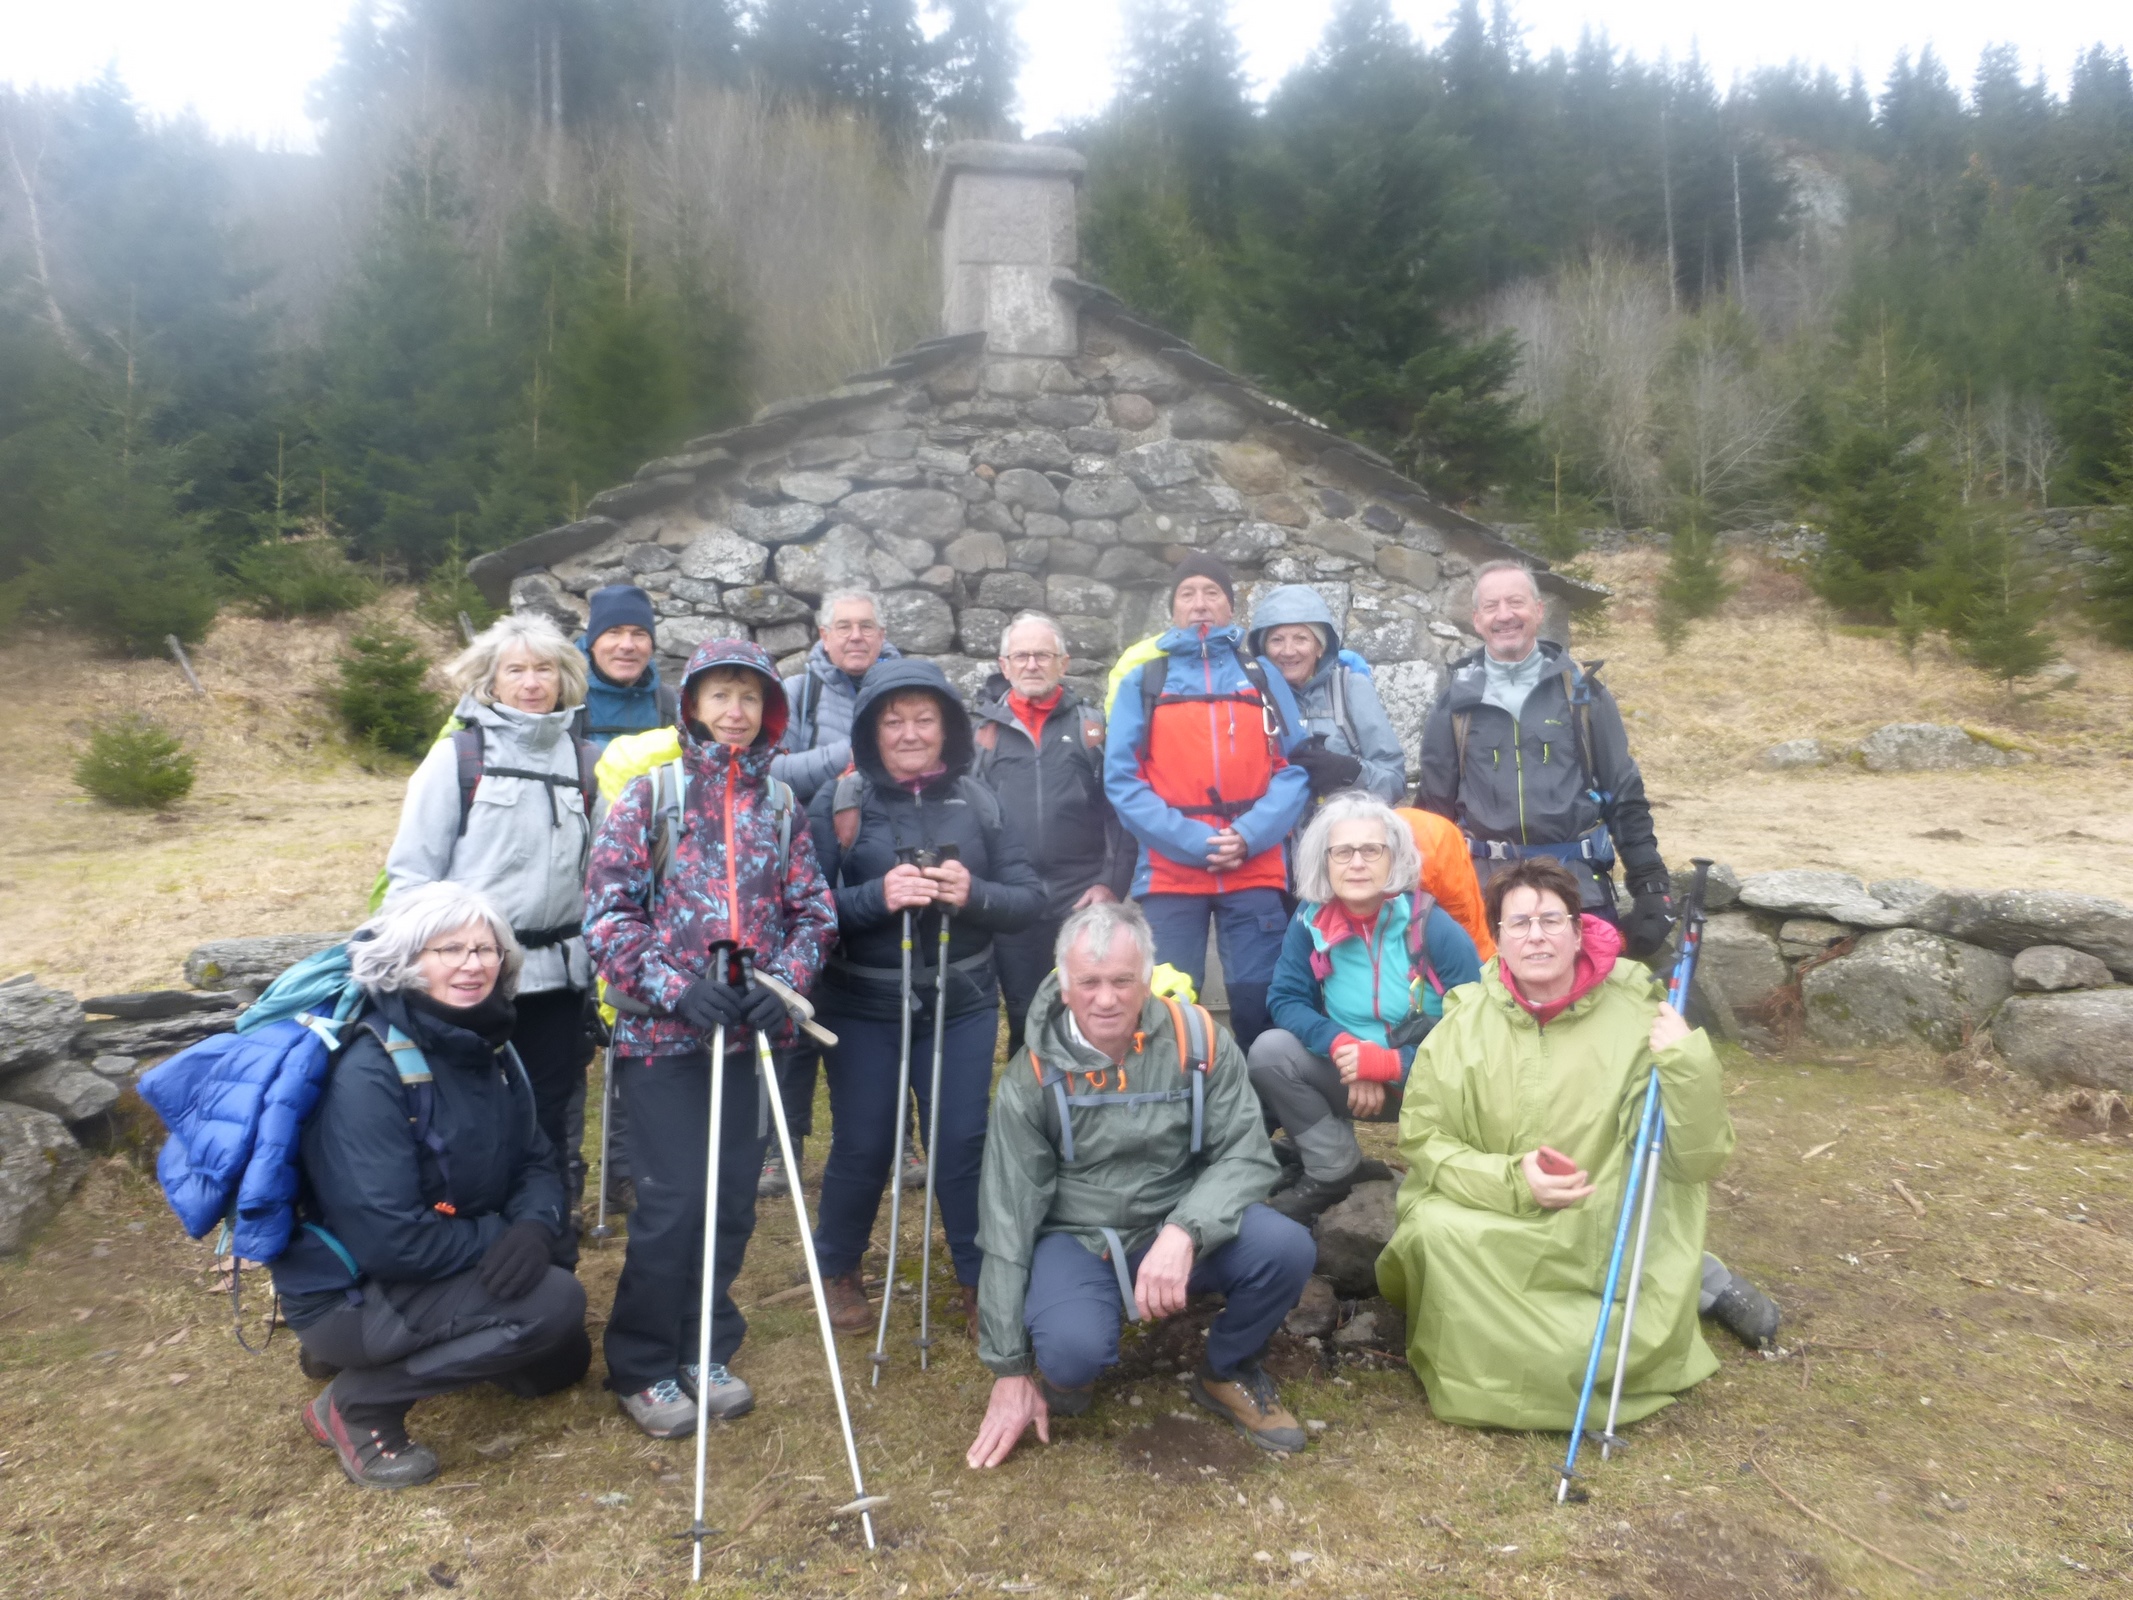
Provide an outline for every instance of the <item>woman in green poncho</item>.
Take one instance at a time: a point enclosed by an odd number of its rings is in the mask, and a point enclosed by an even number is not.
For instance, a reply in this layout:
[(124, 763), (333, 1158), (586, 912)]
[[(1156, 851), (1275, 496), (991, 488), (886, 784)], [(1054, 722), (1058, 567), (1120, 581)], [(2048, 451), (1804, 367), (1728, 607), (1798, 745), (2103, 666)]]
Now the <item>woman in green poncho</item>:
[[(1688, 1029), (1646, 967), (1618, 960), (1621, 937), (1603, 918), (1580, 914), (1577, 881), (1556, 861), (1536, 857), (1492, 878), (1484, 899), (1501, 950), (1476, 984), (1448, 992), (1445, 1016), (1414, 1063), (1401, 1120), (1399, 1149), (1412, 1168), (1398, 1195), (1398, 1226), (1377, 1264), (1380, 1291), (1408, 1314), (1410, 1360), (1439, 1419), (1464, 1425), (1567, 1430), (1574, 1416), (1650, 1070), (1659, 1067), (1665, 1140), (1621, 1413), (1623, 1421), (1641, 1420), (1718, 1368), (1699, 1330), (1707, 1188), (1735, 1145), (1715, 1055), (1703, 1031)], [(1726, 1292), (1755, 1297), (1774, 1330), (1775, 1308), (1739, 1279)], [(1600, 1368), (1613, 1373), (1615, 1333)]]

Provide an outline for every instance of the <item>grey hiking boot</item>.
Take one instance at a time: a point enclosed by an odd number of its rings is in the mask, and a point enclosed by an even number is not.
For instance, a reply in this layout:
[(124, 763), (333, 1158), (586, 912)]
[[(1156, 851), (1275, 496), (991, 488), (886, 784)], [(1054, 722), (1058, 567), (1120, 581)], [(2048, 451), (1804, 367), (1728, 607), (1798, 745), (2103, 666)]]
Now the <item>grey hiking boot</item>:
[(1242, 1363), (1227, 1379), (1217, 1375), (1203, 1362), (1191, 1381), (1188, 1392), (1195, 1402), (1227, 1420), (1262, 1450), (1277, 1453), (1296, 1453), (1305, 1449), (1306, 1432), (1293, 1414), (1284, 1407), (1273, 1379), (1257, 1361)]
[(404, 1428), (405, 1407), (372, 1406), (344, 1409), (336, 1403), (329, 1385), (303, 1411), (306, 1427), (318, 1443), (334, 1451), (345, 1476), (360, 1487), (391, 1490), (419, 1485), (435, 1477), (440, 1469), (436, 1454), (409, 1439)]
[(664, 1439), (686, 1437), (693, 1433), (697, 1424), (697, 1404), (682, 1388), (678, 1379), (662, 1379), (645, 1390), (629, 1393), (618, 1393), (618, 1402), (625, 1413), (649, 1438)]
[(774, 1152), (766, 1154), (759, 1176), (756, 1195), (761, 1198), (781, 1197), (787, 1194), (790, 1188), (781, 1156)]
[(697, 1365), (691, 1361), (682, 1367), (679, 1377), (680, 1388), (690, 1397), (699, 1401), (704, 1414), (715, 1420), (731, 1420), (748, 1414), (754, 1407), (755, 1401), (751, 1387), (721, 1364), (713, 1362), (705, 1372), (709, 1383), (701, 1382)]
[(1326, 1210), (1348, 1197), (1358, 1181), (1354, 1173), (1329, 1182), (1306, 1175), (1292, 1186), (1274, 1195), (1267, 1203), (1276, 1212), (1306, 1227), (1311, 1227)]

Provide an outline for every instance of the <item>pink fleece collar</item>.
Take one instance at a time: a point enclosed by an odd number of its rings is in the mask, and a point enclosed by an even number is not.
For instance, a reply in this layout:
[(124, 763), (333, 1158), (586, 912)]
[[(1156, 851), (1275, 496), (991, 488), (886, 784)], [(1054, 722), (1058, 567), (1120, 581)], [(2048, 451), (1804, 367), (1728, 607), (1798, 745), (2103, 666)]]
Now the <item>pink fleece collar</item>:
[(1521, 993), (1507, 961), (1499, 959), (1499, 979), (1515, 1001), (1544, 1027), (1608, 978), (1623, 948), (1622, 936), (1613, 923), (1591, 913), (1580, 914), (1581, 946), (1574, 964), (1574, 980), (1570, 991), (1560, 999), (1543, 1003), (1531, 1002)]

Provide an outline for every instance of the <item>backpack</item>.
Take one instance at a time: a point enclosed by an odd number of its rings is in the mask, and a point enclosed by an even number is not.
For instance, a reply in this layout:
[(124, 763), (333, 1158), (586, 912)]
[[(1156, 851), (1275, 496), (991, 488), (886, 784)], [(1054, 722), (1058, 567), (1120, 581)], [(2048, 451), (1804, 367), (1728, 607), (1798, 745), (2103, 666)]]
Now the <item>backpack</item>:
[[(1127, 1091), (1124, 1067), (1079, 1072), (1089, 1080), (1089, 1092), (1071, 1094), (1067, 1082), (1077, 1074), (1077, 1068), (1044, 1067), (1032, 1046), (1027, 1052), (1039, 1086), (1052, 1092), (1047, 1104), (1047, 1128), (1065, 1166), (1076, 1162), (1070, 1109), (1172, 1103), (1189, 1099), (1192, 1103), (1190, 1152), (1195, 1158), (1204, 1152), (1205, 1085), (1213, 1067), (1215, 1033), (1210, 1013), (1197, 1003), (1159, 996), (1170, 1012), (1184, 1082), (1169, 1090)], [(1107, 1088), (1112, 1071), (1118, 1072), (1119, 1089)]]
[[(544, 784), (550, 792), (559, 787), (574, 787), (580, 792), (589, 826), (600, 786), (596, 775), (602, 752), (583, 736), (583, 714), (573, 720), (571, 736), (578, 760), (578, 772), (575, 779), (556, 773), (486, 765), (482, 725), (459, 723), (456, 718), (449, 722), (437, 742), (451, 741), (454, 752), (460, 804), (455, 838), (464, 838), (470, 820), (476, 791), (483, 776), (515, 777)], [(372, 887), (367, 909), (374, 915), (382, 906), (390, 885), (388, 870), (381, 868)], [(576, 937), (575, 928), (565, 937)]]
[[(1090, 764), (1101, 784), (1105, 729), (1104, 721), (1094, 708), (1078, 700), (1074, 708), (1077, 714), (1080, 734), (1077, 749)], [(1002, 724), (990, 718), (978, 718), (973, 731), (973, 741), (976, 753), (970, 775), (983, 782), (996, 757)]]
[[(300, 1136), (346, 1043), (341, 1035), (366, 998), (350, 977), (346, 943), (316, 953), (282, 973), (238, 1019), (233, 1030), (199, 1042), (142, 1074), (138, 1091), (170, 1130), (156, 1161), (159, 1185), (189, 1236), (198, 1239), (220, 1222), (216, 1253), (232, 1255), (232, 1318), (239, 1344), (252, 1352), (241, 1322), (241, 1261), (272, 1262), (285, 1253), (296, 1226), (297, 1153)], [(433, 1127), (434, 1081), (420, 1048), (396, 1027), (368, 1017), (356, 1025), (376, 1038), (398, 1071), (413, 1138), (436, 1162), (447, 1195), (435, 1208), (453, 1215), (448, 1152)], [(359, 1281), (361, 1269), (343, 1245), (316, 1222), (300, 1224), (324, 1242)], [(524, 1082), (524, 1068), (507, 1045), (510, 1062)]]

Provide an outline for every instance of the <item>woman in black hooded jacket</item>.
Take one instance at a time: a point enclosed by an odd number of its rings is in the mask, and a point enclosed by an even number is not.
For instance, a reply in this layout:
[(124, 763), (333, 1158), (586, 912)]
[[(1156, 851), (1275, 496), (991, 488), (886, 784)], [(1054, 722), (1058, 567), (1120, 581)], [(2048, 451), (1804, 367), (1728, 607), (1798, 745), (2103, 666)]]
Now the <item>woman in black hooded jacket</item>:
[(883, 660), (866, 675), (853, 713), (853, 770), (817, 793), (809, 815), (816, 851), (836, 898), (841, 944), (812, 996), (823, 1022), (841, 1041), (825, 1055), (834, 1130), (823, 1181), (816, 1241), (835, 1324), (845, 1331), (865, 1331), (874, 1320), (862, 1286), (861, 1266), (889, 1174), (901, 1109), (896, 1103), (900, 1033), (902, 920), (908, 909), (914, 922), (911, 1080), (920, 1101), (921, 1126), (931, 1125), (931, 1049), (937, 1004), (940, 918), (948, 914), (946, 1021), (936, 1178), (942, 1220), (971, 1331), (975, 1330), (977, 1192), (997, 1031), (998, 991), (991, 951), (992, 936), (1041, 916), (1044, 890), (1011, 819), (1003, 817), (993, 793), (968, 775), (974, 754), (970, 717), (937, 666), (921, 659)]

